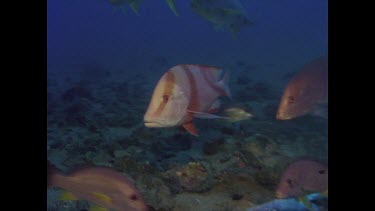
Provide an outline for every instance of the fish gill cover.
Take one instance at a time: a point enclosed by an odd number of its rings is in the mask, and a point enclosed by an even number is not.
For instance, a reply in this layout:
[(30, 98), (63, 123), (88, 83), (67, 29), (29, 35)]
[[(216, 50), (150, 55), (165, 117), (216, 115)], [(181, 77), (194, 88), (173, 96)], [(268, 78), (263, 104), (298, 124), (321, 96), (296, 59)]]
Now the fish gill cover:
[[(130, 191), (136, 191), (150, 210), (238, 210), (271, 208), (280, 210), (301, 209), (327, 210), (327, 198), (320, 188), (301, 187), (305, 190), (290, 198), (277, 199), (279, 184), (289, 165), (304, 157), (325, 163), (328, 159), (328, 119), (302, 109), (301, 115), (281, 121), (276, 116), (283, 94), (289, 83), (304, 67), (322, 56), (327, 56), (328, 0), (305, 1), (291, 0), (286, 1), (222, 0), (181, 1), (177, 0), (95, 0), (67, 1), (49, 0), (47, 6), (47, 145), (48, 161), (56, 168), (48, 174), (59, 172), (64, 176), (84, 166), (90, 168), (105, 168), (126, 179), (123, 190), (130, 198), (121, 202), (121, 207), (136, 207)], [(47, 210), (105, 210), (105, 204), (114, 201), (112, 194), (116, 188), (103, 189), (105, 182), (113, 181), (113, 174), (105, 174), (83, 187), (76, 185), (73, 192), (83, 192), (88, 196), (76, 201), (68, 186), (48, 188)], [(144, 118), (151, 103), (159, 113), (171, 117), (175, 122), (167, 127), (146, 127)], [(310, 165), (301, 165), (299, 171), (311, 171)], [(101, 191), (84, 192), (98, 186)], [(174, 67), (182, 67), (179, 73), (171, 71)], [(297, 94), (303, 89), (294, 89)], [(299, 80), (308, 85), (307, 80)]]

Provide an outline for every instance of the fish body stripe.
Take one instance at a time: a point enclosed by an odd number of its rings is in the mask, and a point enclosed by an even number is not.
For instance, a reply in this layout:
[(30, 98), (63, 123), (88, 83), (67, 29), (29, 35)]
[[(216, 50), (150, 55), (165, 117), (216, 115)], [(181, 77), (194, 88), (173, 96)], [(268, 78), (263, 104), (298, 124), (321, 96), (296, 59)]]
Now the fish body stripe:
[(185, 73), (189, 82), (190, 94), (189, 101), (188, 110), (195, 111), (197, 111), (199, 108), (199, 98), (197, 88), (197, 84), (195, 78), (188, 65), (183, 65), (181, 66)]
[[(174, 72), (168, 71), (165, 75), (165, 82), (163, 91), (164, 95), (170, 96), (172, 93), (174, 87), (175, 81), (175, 77), (173, 73)], [(166, 103), (163, 101), (161, 101), (157, 109), (152, 116), (157, 117), (161, 114), (165, 107)]]
[(207, 71), (202, 71), (203, 77), (210, 88), (214, 90), (214, 91), (220, 95), (225, 95), (225, 93), (224, 89), (223, 89), (215, 84), (215, 82), (210, 79)]

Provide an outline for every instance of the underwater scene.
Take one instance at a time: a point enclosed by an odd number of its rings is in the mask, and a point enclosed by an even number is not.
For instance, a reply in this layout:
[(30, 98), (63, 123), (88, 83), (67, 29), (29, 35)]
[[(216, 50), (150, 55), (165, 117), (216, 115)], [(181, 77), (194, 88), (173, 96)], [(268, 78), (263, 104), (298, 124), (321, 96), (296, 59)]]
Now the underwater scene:
[(328, 211), (328, 0), (116, 0), (47, 0), (47, 211), (54, 211), (278, 211)]

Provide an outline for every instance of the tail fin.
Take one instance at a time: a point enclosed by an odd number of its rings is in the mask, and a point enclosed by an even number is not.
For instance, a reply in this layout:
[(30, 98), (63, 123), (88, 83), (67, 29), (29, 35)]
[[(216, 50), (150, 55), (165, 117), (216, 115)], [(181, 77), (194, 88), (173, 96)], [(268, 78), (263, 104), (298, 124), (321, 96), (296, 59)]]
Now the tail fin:
[(138, 0), (140, 1), (135, 1), (130, 3), (129, 5), (132, 10), (138, 15), (140, 15), (139, 12), (139, 8), (143, 0)]
[(178, 16), (177, 10), (175, 5), (174, 0), (166, 0), (168, 5), (175, 15)]
[(224, 89), (224, 93), (228, 98), (232, 99), (232, 95), (229, 88), (228, 84), (229, 80), (229, 72), (227, 71), (226, 70), (221, 80), (218, 82), (219, 86), (220, 86)]

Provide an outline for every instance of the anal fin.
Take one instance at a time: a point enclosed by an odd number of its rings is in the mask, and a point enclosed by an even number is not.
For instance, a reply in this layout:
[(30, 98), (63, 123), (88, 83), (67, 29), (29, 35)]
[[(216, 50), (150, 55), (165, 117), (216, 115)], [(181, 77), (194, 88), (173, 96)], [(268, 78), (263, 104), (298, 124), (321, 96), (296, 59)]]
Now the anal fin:
[(194, 125), (192, 121), (187, 123), (186, 123), (182, 125), (187, 131), (196, 136), (198, 136), (198, 132)]

